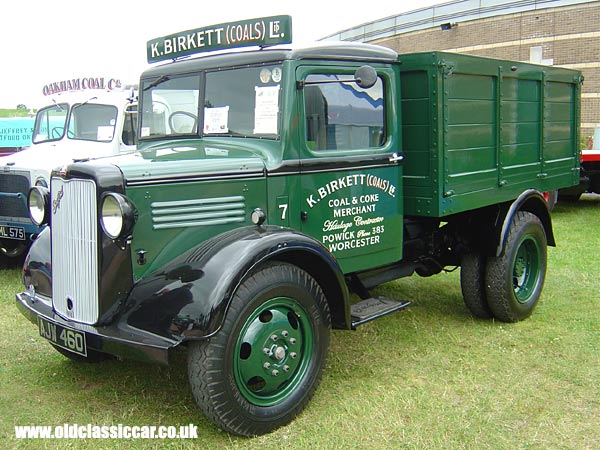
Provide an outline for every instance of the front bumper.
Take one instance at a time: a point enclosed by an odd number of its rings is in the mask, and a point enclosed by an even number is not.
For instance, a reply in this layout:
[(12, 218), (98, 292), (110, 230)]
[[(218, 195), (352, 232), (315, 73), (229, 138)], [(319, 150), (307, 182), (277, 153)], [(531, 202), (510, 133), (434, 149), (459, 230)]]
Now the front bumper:
[(124, 323), (117, 321), (113, 325), (96, 327), (66, 320), (54, 312), (49, 300), (45, 300), (28, 292), (16, 294), (16, 305), (19, 311), (30, 321), (34, 324), (38, 325), (38, 317), (42, 317), (48, 321), (72, 329), (79, 331), (85, 334), (88, 349), (94, 350), (116, 356), (125, 359), (133, 359), (141, 361), (168, 364), (169, 351), (178, 345), (180, 341), (166, 339), (132, 327)]

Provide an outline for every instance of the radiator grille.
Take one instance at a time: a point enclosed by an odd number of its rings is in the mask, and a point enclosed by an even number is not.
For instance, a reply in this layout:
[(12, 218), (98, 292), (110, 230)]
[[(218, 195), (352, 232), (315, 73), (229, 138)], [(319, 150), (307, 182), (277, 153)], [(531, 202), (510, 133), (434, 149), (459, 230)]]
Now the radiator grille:
[(27, 195), (30, 188), (29, 173), (25, 172), (14, 172), (10, 173), (0, 173), (0, 193), (7, 194), (21, 194), (20, 197), (12, 196), (2, 196), (0, 203), (0, 216), (8, 218), (29, 218), (28, 210), (26, 204)]
[(51, 184), (52, 199), (51, 203), (52, 243), (53, 303), (56, 311), (66, 318), (88, 324), (97, 323), (99, 313), (98, 290), (98, 262), (96, 185), (93, 181), (76, 179), (68, 180), (53, 178)]
[(211, 198), (164, 202), (155, 202), (151, 204), (152, 214), (153, 229), (159, 229), (202, 226), (211, 225), (219, 225), (243, 222), (245, 219), (245, 205), (243, 196)]

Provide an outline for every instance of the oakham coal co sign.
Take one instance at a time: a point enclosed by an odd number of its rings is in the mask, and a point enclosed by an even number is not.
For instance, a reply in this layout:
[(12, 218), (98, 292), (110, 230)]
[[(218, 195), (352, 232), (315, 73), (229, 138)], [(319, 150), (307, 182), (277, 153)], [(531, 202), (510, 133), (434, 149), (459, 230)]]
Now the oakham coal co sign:
[(45, 96), (66, 92), (90, 90), (113, 90), (122, 88), (121, 80), (113, 78), (103, 77), (85, 77), (81, 78), (76, 78), (50, 83), (44, 86), (43, 87), (42, 91)]

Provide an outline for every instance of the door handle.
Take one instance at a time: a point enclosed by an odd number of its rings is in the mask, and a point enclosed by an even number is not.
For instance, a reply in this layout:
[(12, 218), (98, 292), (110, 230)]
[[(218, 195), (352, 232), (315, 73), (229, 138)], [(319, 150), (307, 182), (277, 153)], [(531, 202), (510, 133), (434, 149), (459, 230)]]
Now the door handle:
[(389, 161), (390, 162), (399, 162), (403, 160), (404, 159), (404, 155), (398, 153), (394, 153), (390, 156)]

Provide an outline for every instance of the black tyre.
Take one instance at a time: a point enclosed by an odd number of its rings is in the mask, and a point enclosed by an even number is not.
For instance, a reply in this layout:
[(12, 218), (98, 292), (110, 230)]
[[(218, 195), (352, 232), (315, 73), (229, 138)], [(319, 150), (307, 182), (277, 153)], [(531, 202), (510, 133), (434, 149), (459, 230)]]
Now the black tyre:
[(316, 390), (325, 364), (329, 346), (330, 320), (329, 308), (321, 288), (308, 273), (293, 265), (282, 263), (265, 265), (246, 279), (236, 291), (222, 327), (218, 334), (206, 341), (191, 342), (188, 351), (188, 375), (193, 394), (198, 405), (209, 418), (226, 431), (245, 436), (262, 435), (288, 423), (301, 412)]
[(555, 208), (556, 204), (558, 201), (558, 190), (554, 190), (545, 193), (544, 196), (547, 202), (548, 208), (551, 212)]
[(486, 271), (486, 292), (488, 304), (495, 318), (504, 322), (514, 322), (527, 318), (533, 311), (537, 303), (543, 287), (546, 272), (547, 242), (543, 227), (538, 217), (528, 212), (520, 211), (514, 217), (511, 224), (505, 246), (505, 251), (502, 256), (489, 258)]
[(1, 253), (0, 254), (0, 269), (5, 269), (13, 267), (13, 264), (15, 262)]
[(569, 194), (561, 193), (559, 190), (558, 201), (563, 202), (575, 202), (579, 200), (583, 192), (579, 192), (574, 194)]
[(25, 256), (28, 246), (18, 241), (0, 240), (0, 268), (9, 268), (21, 266), (23, 264)]
[(589, 185), (588, 192), (600, 194), (600, 174), (595, 174), (597, 175), (590, 176), (590, 181)]
[(87, 349), (87, 356), (83, 356), (72, 352), (52, 344), (49, 344), (62, 355), (67, 358), (75, 362), (82, 363), (98, 363), (109, 359), (113, 359), (115, 358), (111, 355), (93, 350)]
[(485, 281), (486, 257), (479, 253), (470, 253), (463, 257), (461, 263), (460, 280), (462, 293), (465, 304), (471, 313), (477, 318), (488, 319), (492, 318), (493, 314), (488, 305), (485, 286)]

